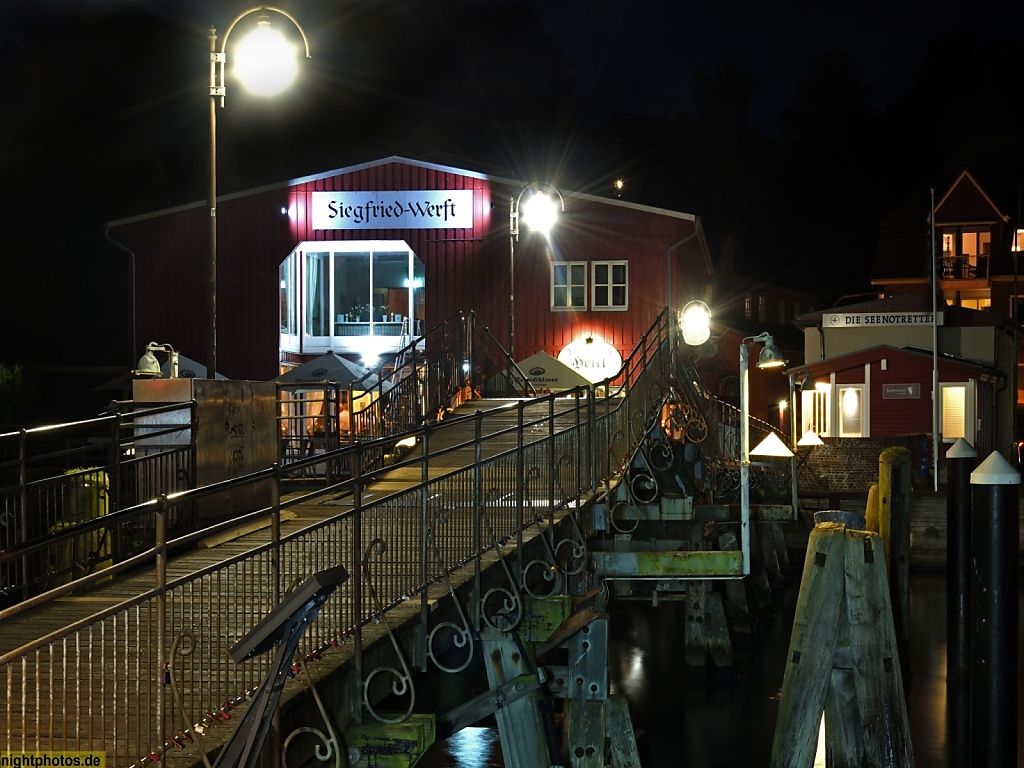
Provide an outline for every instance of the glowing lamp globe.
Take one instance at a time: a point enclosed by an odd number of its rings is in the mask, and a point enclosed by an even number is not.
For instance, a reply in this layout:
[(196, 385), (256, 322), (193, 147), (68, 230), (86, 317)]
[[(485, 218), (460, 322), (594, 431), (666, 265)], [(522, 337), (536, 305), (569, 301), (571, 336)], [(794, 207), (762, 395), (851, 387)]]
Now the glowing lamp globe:
[(298, 66), (295, 47), (290, 44), (275, 30), (271, 29), (269, 20), (265, 17), (260, 17), (257, 28), (240, 42), (235, 52), (235, 72), (249, 92), (259, 96), (272, 96), (286, 89), (292, 82), (297, 74)]

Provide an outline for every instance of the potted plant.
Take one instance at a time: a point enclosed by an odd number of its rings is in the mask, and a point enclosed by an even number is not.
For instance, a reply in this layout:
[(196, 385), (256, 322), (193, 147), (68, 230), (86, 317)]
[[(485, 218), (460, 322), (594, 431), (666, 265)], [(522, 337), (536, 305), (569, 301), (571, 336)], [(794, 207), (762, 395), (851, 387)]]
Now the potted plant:
[(365, 304), (357, 304), (352, 307), (352, 315), (354, 320), (364, 322), (369, 322), (369, 306)]
[(380, 304), (376, 309), (375, 321), (379, 322), (383, 322), (387, 321), (388, 317), (389, 305), (387, 304)]

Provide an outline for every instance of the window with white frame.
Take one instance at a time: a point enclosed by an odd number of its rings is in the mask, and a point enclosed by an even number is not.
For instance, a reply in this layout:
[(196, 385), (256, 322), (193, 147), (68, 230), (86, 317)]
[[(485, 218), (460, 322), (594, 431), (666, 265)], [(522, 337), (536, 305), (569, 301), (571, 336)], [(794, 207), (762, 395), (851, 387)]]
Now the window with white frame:
[(551, 306), (552, 310), (577, 311), (586, 310), (586, 262), (557, 262), (551, 264), (552, 275), (551, 290)]
[(609, 262), (592, 262), (592, 289), (591, 308), (595, 310), (628, 310), (628, 266), (626, 261), (613, 261)]
[(943, 442), (952, 442), (961, 437), (973, 444), (976, 436), (974, 412), (974, 390), (971, 382), (962, 383), (940, 383), (940, 403), (941, 425), (940, 429)]
[(280, 293), (280, 349), (293, 352), (353, 351), (356, 346), (366, 349), (376, 344), (363, 343), (368, 338), (385, 339), (387, 345), (397, 345), (403, 337), (403, 329), (410, 334), (421, 328), (425, 312), (424, 265), (404, 241), (323, 241), (314, 243), (300, 243), (279, 265)]
[(839, 427), (838, 432), (839, 437), (868, 437), (865, 414), (865, 388), (863, 384), (856, 385), (839, 385), (838, 390), (838, 411), (837, 415)]
[(830, 408), (830, 388), (825, 388), (801, 392), (801, 412), (803, 420), (802, 433), (811, 428), (818, 435), (822, 437), (829, 436), (830, 420), (829, 416)]

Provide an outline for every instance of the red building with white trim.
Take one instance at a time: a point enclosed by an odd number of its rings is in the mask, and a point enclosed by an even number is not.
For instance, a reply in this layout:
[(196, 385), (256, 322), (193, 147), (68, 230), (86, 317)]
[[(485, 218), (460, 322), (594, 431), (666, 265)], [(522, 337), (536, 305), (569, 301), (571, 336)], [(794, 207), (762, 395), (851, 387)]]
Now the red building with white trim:
[[(517, 199), (529, 185), (468, 170), (394, 157), (222, 197), (217, 203), (217, 368), (230, 379), (271, 380), (284, 366), (331, 351), (355, 358), (397, 351), (402, 341), (460, 311), (472, 311), (500, 342), (509, 338), (510, 296), (514, 295), (514, 358), (519, 361), (541, 350), (555, 356), (574, 341), (588, 337), (606, 342), (624, 356), (667, 304), (676, 310), (692, 298), (707, 299), (713, 267), (697, 216), (559, 189), (565, 205), (549, 238), (523, 230), (517, 239), (510, 236)], [(139, 303), (138, 338), (168, 343), (203, 363), (208, 337), (209, 212), (204, 202), (111, 222), (110, 229), (136, 254)]]

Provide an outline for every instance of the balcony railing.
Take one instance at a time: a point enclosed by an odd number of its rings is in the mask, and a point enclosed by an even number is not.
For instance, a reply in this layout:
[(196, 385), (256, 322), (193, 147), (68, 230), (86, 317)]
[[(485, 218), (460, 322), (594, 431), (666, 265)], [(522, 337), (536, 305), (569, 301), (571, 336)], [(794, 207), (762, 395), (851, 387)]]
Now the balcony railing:
[(944, 254), (941, 261), (941, 279), (965, 280), (984, 279), (989, 279), (989, 255), (972, 256), (966, 255), (956, 256)]

